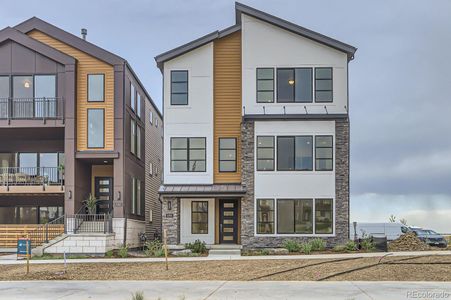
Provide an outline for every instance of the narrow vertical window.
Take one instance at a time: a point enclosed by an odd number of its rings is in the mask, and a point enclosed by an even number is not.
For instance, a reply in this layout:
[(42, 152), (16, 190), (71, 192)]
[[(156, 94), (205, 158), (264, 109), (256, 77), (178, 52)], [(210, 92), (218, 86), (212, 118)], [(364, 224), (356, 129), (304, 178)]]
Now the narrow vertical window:
[(136, 155), (140, 160), (141, 158), (141, 128), (140, 126), (136, 126)]
[(104, 100), (104, 81), (105, 77), (104, 74), (88, 74), (88, 101), (91, 102), (103, 102)]
[(142, 98), (140, 94), (138, 92), (137, 95), (137, 100), (136, 105), (137, 107), (136, 114), (138, 118), (141, 118), (141, 112)]
[(236, 172), (237, 161), (236, 158), (237, 153), (236, 142), (236, 138), (219, 138), (219, 172)]
[(10, 87), (10, 77), (8, 76), (0, 76), (0, 118), (8, 118), (10, 109), (9, 107)]
[(315, 102), (333, 102), (333, 73), (332, 68), (328, 67), (326, 68), (315, 68)]
[(315, 169), (318, 171), (333, 171), (333, 136), (315, 136), (315, 160), (316, 158)]
[(278, 136), (277, 139), (277, 171), (291, 171), (295, 170), (295, 138), (291, 136)]
[(13, 76), (13, 84), (12, 97), (14, 98), (12, 103), (12, 107), (10, 107), (10, 112), (14, 118), (30, 118), (34, 117), (34, 102), (33, 95), (34, 97), (33, 76)]
[(274, 102), (274, 68), (257, 68), (257, 103), (270, 103)]
[(274, 171), (274, 136), (257, 136), (257, 171)]
[(149, 123), (152, 124), (153, 124), (153, 112), (151, 111), (149, 111)]
[(141, 180), (137, 179), (136, 180), (136, 214), (138, 215), (142, 215), (142, 211), (143, 205), (142, 201), (141, 188)]
[(134, 86), (130, 81), (130, 106), (133, 111), (135, 111), (136, 107), (136, 91)]
[(333, 234), (333, 199), (315, 199), (315, 234)]
[(194, 234), (208, 234), (208, 201), (192, 201), (191, 204), (192, 213), (191, 214), (191, 233)]
[(171, 71), (171, 105), (187, 105), (188, 103), (188, 71), (184, 70), (185, 71)]
[(137, 199), (136, 190), (136, 178), (132, 178), (132, 182), (131, 191), (132, 192), (131, 199), (131, 212), (132, 214), (136, 214), (136, 197)]
[(131, 153), (132, 153), (136, 155), (136, 121), (132, 119), (131, 120), (131, 138), (130, 136)]
[(104, 109), (88, 109), (88, 148), (104, 148)]
[(56, 93), (56, 75), (35, 75), (34, 80), (34, 92), (35, 102), (34, 106), (35, 110), (35, 117), (44, 117), (49, 118), (56, 117), (57, 108)]
[(257, 234), (274, 234), (274, 199), (257, 199)]

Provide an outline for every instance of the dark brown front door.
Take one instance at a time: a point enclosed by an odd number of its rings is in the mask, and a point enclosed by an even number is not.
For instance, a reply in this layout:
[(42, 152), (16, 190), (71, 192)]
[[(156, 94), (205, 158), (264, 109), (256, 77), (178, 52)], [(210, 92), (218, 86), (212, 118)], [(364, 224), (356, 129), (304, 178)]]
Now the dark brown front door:
[(238, 201), (234, 199), (219, 199), (219, 212), (220, 216), (219, 229), (219, 242), (224, 243), (237, 244), (238, 224)]
[(112, 208), (113, 186), (113, 177), (95, 177), (95, 196), (97, 200), (97, 214), (106, 214), (111, 212)]

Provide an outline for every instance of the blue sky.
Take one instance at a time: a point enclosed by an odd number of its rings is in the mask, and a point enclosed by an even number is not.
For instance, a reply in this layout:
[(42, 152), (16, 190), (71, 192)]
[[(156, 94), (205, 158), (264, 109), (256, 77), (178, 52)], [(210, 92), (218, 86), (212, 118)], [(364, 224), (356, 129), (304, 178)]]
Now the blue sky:
[[(407, 219), (408, 223), (451, 233), (451, 137), (451, 1), (443, 0), (428, 1), (396, 0), (365, 1), (359, 0), (348, 1), (320, 0), (312, 1), (290, 0), (242, 0), (243, 3), (358, 47), (355, 59), (350, 65), (351, 169), (351, 221), (387, 221), (390, 214)], [(154, 62), (154, 56), (213, 31), (227, 27), (234, 23), (234, 2), (228, 0), (158, 1), (130, 0), (24, 1), (1, 1), (0, 27), (13, 26), (35, 15), (78, 36), (82, 27), (88, 28), (88, 40), (127, 59), (140, 77), (155, 102), (161, 107), (161, 74)]]

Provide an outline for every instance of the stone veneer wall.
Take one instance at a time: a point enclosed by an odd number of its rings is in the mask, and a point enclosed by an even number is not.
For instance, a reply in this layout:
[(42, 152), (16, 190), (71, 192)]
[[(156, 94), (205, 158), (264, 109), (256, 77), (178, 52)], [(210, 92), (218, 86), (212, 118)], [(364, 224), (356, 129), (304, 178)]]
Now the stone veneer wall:
[[(178, 245), (180, 242), (180, 200), (175, 197), (163, 197), (162, 212), (162, 239), (163, 237), (163, 233), (166, 228), (167, 231), (167, 245)], [(171, 202), (171, 210), (168, 209), (168, 203)]]
[[(243, 121), (242, 126), (241, 144), (242, 146), (242, 183), (247, 187), (247, 194), (242, 198), (241, 207), (241, 243), (244, 248), (279, 247), (282, 246), (284, 240), (289, 239), (297, 240), (299, 242), (305, 242), (312, 238), (308, 237), (258, 237), (254, 235), (254, 169), (254, 121)], [(335, 158), (336, 187), (335, 210), (335, 228), (336, 236), (324, 238), (328, 246), (345, 243), (348, 239), (349, 235), (349, 119), (337, 119), (335, 122)]]

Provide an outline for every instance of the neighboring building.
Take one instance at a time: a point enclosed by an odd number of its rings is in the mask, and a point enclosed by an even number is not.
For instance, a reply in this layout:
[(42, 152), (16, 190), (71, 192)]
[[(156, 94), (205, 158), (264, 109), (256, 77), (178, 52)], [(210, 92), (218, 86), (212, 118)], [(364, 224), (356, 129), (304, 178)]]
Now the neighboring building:
[(239, 244), (246, 248), (281, 246), (285, 239), (304, 241), (314, 237), (324, 238), (330, 245), (347, 241), (349, 233), (349, 147), (348, 62), (353, 59), (356, 48), (242, 4), (236, 3), (236, 24), (224, 30), (214, 32), (156, 57), (156, 61), (163, 75), (165, 127), (164, 132), (164, 178), (160, 193), (163, 203), (163, 228), (167, 230), (169, 243), (174, 245), (187, 243), (199, 239), (209, 244)]
[[(92, 233), (98, 231), (109, 233), (108, 242), (110, 246), (126, 243), (133, 247), (139, 245), (138, 233), (148, 231), (150, 239), (155, 231), (161, 232), (160, 214), (161, 207), (158, 197), (158, 188), (161, 183), (162, 135), (162, 116), (136, 75), (126, 60), (76, 36), (34, 17), (12, 28), (8, 27), (0, 31), (0, 224), (23, 224), (19, 226), (0, 226), (2, 228), (26, 228), (35, 228), (48, 222), (55, 224), (65, 220), (66, 233)], [(87, 209), (81, 206), (91, 193), (98, 199), (95, 215), (87, 218)]]

